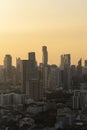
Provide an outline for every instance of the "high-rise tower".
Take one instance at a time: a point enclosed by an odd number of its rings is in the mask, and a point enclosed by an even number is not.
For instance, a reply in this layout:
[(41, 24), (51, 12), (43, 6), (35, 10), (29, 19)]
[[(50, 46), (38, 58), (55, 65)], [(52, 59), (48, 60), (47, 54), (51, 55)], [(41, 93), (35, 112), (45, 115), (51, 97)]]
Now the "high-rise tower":
[(48, 61), (48, 56), (47, 47), (45, 46), (43, 46), (42, 49), (43, 54), (42, 61), (44, 65), (47, 65)]
[(28, 55), (28, 60), (32, 61), (36, 61), (35, 54), (35, 52), (29, 52)]
[(16, 82), (17, 84), (21, 83), (21, 59), (20, 58), (16, 58)]
[(71, 89), (70, 82), (71, 82), (70, 79), (71, 79), (70, 74), (71, 58), (70, 54), (65, 54), (61, 56), (61, 77), (64, 89), (70, 90)]
[(10, 81), (12, 78), (12, 59), (11, 55), (6, 55), (4, 59), (4, 65), (5, 75), (5, 79), (6, 81)]

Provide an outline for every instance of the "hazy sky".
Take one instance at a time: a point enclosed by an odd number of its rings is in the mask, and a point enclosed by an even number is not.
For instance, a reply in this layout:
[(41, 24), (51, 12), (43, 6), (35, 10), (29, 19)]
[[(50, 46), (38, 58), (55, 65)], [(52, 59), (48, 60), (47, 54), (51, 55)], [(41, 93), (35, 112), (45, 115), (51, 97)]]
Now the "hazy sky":
[(77, 60), (82, 57), (83, 59), (87, 59), (87, 7), (87, 0), (0, 0), (0, 64), (3, 64), (3, 59), (5, 54), (11, 54), (13, 57), (13, 65), (15, 62), (15, 58), (17, 57), (21, 57), (22, 59), (27, 58), (27, 53), (31, 51), (35, 51), (38, 62), (41, 62), (42, 58), (42, 48), (43, 44), (48, 46), (49, 58), (49, 63), (54, 63), (59, 64), (60, 60), (60, 55), (66, 53), (71, 53), (72, 55), (72, 63), (77, 63)]

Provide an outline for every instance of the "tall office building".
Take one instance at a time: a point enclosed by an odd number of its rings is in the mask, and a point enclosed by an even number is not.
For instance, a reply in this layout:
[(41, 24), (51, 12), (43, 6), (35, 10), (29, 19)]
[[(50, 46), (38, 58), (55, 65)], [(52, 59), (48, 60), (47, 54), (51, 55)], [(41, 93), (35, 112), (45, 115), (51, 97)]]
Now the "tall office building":
[(64, 57), (64, 79), (65, 89), (70, 90), (71, 88), (71, 81), (70, 72), (71, 58), (70, 54), (65, 54)]
[(21, 83), (21, 59), (20, 58), (16, 58), (16, 82), (17, 84)]
[(60, 66), (61, 70), (64, 70), (65, 66), (70, 66), (71, 64), (71, 58), (70, 54), (63, 54), (65, 55), (61, 55), (61, 65)]
[(87, 74), (87, 60), (85, 60), (84, 65), (84, 74)]
[(47, 47), (45, 46), (43, 46), (42, 49), (43, 54), (42, 59), (43, 65), (47, 65), (48, 61), (48, 56)]
[(71, 58), (70, 54), (65, 54), (61, 56), (61, 67), (60, 65), (61, 71), (61, 80), (63, 81), (61, 81), (63, 85), (64, 89), (69, 90), (70, 90), (70, 84), (71, 80), (70, 73), (71, 59)]
[(11, 81), (12, 79), (12, 59), (11, 55), (5, 55), (4, 62), (4, 67), (5, 77), (5, 81)]
[(78, 83), (80, 84), (82, 81), (82, 60), (81, 58), (78, 62), (77, 69), (77, 75)]
[(48, 84), (49, 82), (48, 87), (48, 89), (52, 91), (53, 90), (54, 91), (59, 87), (60, 83), (59, 70), (59, 68), (55, 65), (51, 65), (50, 68), (49, 77)]
[(29, 52), (28, 55), (28, 60), (35, 62), (36, 61), (35, 52)]
[(71, 79), (71, 85), (74, 86), (76, 85), (77, 78), (76, 73), (76, 66), (75, 65), (71, 65), (70, 71)]
[(87, 67), (87, 60), (85, 60), (85, 67)]
[(64, 66), (70, 66), (71, 64), (71, 58), (70, 54), (65, 54), (64, 57)]
[(60, 69), (63, 70), (64, 70), (64, 55), (61, 55), (61, 62)]
[(33, 77), (33, 79), (37, 78), (37, 64), (35, 54), (35, 52), (32, 52), (28, 53), (28, 65), (27, 69), (29, 69), (27, 71), (28, 79), (32, 79)]
[(31, 52), (29, 53), (28, 54), (28, 62), (27, 67), (26, 82), (26, 95), (30, 98), (35, 99), (33, 100), (38, 100), (42, 99), (43, 95), (43, 87), (42, 80), (39, 74), (39, 69), (37, 65), (35, 54), (35, 52)]
[(48, 75), (49, 71), (48, 73), (49, 69), (48, 62), (48, 55), (47, 46), (42, 46), (42, 57), (43, 71), (43, 82), (44, 94), (45, 94), (48, 87), (48, 77), (49, 73)]
[(21, 60), (21, 79), (22, 85), (21, 92), (25, 94), (26, 94), (26, 84), (27, 80), (26, 82), (27, 78), (27, 72), (28, 60)]

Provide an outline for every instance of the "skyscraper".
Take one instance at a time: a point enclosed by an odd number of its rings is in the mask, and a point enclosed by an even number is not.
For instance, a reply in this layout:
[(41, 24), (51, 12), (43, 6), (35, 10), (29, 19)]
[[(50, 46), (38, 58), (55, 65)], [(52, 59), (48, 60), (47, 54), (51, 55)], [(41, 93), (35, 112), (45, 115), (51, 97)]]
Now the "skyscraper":
[(37, 78), (37, 64), (35, 54), (35, 52), (29, 52), (28, 55), (28, 65), (27, 69), (29, 69), (27, 71), (28, 79), (32, 79), (33, 77), (33, 79), (36, 78)]
[(25, 94), (26, 94), (26, 85), (27, 73), (28, 60), (22, 60), (21, 63), (21, 79), (22, 85), (21, 92)]
[(82, 60), (81, 58), (78, 62), (77, 69), (77, 73), (78, 83), (80, 84), (82, 81)]
[(43, 46), (42, 49), (43, 54), (42, 59), (43, 65), (47, 65), (48, 61), (48, 56), (47, 47), (45, 46)]
[(70, 54), (65, 54), (64, 57), (64, 66), (70, 66), (71, 64), (71, 58)]
[(70, 79), (71, 81), (70, 74), (70, 68), (71, 62), (71, 58), (70, 54), (65, 54), (61, 56), (61, 67), (62, 73), (62, 77), (61, 77), (64, 88), (65, 89), (69, 90), (70, 88), (70, 81), (71, 83)]
[(7, 81), (11, 81), (12, 79), (12, 59), (11, 55), (5, 55), (4, 61), (4, 65), (5, 77), (6, 82)]
[(17, 84), (21, 83), (21, 59), (20, 58), (16, 58), (16, 82)]
[(59, 68), (55, 65), (51, 65), (50, 68), (49, 76), (49, 80), (48, 89), (52, 91), (52, 90), (55, 91), (59, 86)]
[(29, 52), (28, 55), (28, 60), (32, 61), (36, 61), (35, 54), (35, 52)]
[(87, 60), (85, 60), (85, 67), (87, 67)]
[(63, 70), (64, 70), (64, 55), (61, 55), (61, 62), (60, 69)]
[(39, 71), (36, 60), (35, 53), (36, 52), (31, 52), (29, 53), (28, 54), (28, 62), (27, 67), (26, 82), (26, 95), (30, 98), (35, 99), (33, 100), (38, 100), (42, 99), (43, 95), (43, 86), (41, 78), (39, 75)]
[(48, 87), (48, 75), (49, 71), (48, 60), (48, 54), (47, 47), (46, 46), (42, 46), (42, 57), (43, 71), (43, 82), (44, 94), (45, 94)]
[(87, 74), (87, 60), (85, 60), (84, 65), (84, 74)]

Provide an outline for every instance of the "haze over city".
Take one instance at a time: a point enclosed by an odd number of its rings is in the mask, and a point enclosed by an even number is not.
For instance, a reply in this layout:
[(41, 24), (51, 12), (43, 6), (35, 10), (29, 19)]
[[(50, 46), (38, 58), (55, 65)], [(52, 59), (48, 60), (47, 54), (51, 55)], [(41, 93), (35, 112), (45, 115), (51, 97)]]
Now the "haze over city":
[(77, 63), (77, 62), (80, 58), (87, 59), (86, 53), (87, 51), (87, 35), (86, 37), (87, 31), (87, 0), (57, 0), (7, 0), (3, 0), (5, 1), (0, 1), (0, 46), (0, 64), (3, 64), (3, 59), (6, 53), (7, 54), (11, 54), (13, 58), (13, 64), (15, 64), (15, 61), (16, 57), (20, 57), (23, 59), (27, 58), (27, 52), (35, 51), (36, 53), (38, 63), (42, 60), (41, 55), (42, 51), (41, 50), (41, 46), (45, 45), (48, 47), (49, 57), (49, 63), (52, 64), (54, 63), (59, 65), (60, 61), (60, 56), (61, 54), (70, 53), (72, 56), (72, 63), (78, 64)]
[(0, 130), (87, 130), (87, 0), (0, 0)]

